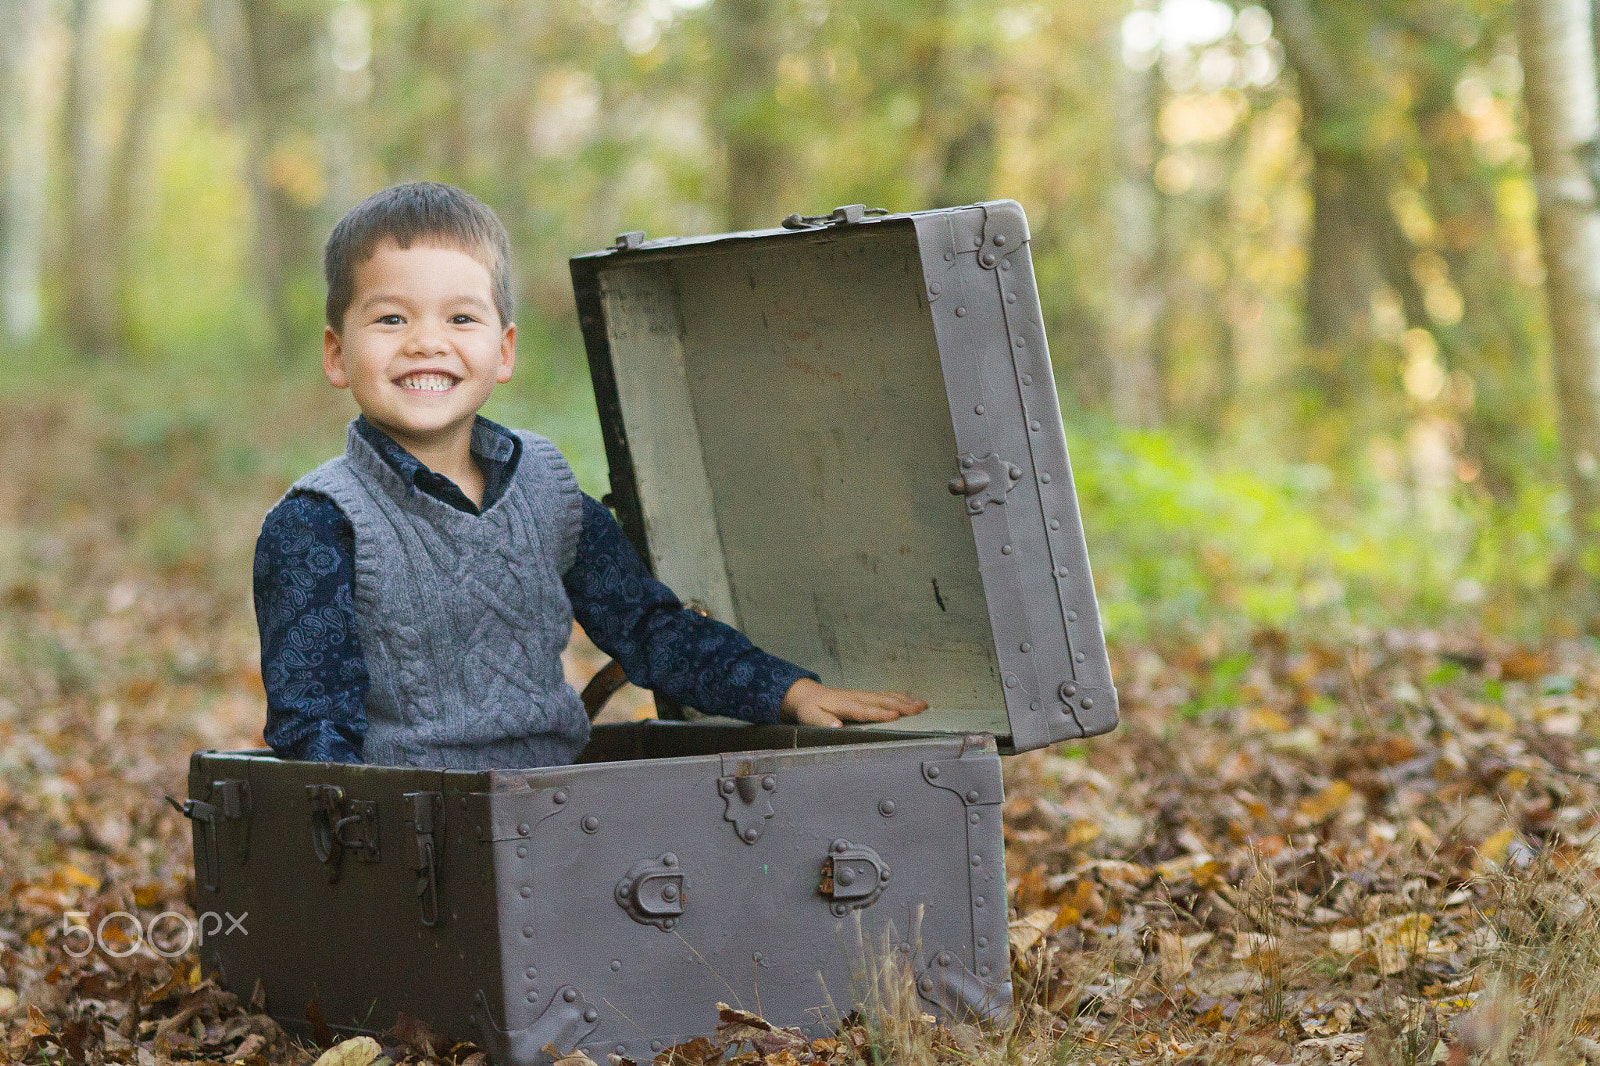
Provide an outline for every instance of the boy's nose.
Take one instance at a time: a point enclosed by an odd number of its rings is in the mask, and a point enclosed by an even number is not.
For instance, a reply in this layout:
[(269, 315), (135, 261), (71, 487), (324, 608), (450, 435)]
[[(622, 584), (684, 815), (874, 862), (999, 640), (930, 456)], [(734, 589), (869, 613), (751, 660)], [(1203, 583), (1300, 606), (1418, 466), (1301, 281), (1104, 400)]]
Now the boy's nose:
[(426, 357), (441, 354), (449, 348), (442, 328), (424, 322), (418, 323), (408, 339), (407, 349), (409, 353)]

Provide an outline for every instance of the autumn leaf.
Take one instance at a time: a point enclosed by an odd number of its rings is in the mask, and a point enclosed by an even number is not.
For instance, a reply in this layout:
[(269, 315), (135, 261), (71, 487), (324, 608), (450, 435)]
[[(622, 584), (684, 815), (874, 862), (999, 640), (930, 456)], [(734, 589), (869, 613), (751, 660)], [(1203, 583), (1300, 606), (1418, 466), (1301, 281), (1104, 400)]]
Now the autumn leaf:
[(562, 1054), (551, 1044), (546, 1044), (541, 1051), (552, 1060), (552, 1066), (599, 1066), (591, 1058), (581, 1051), (575, 1050), (567, 1054)]
[(1012, 950), (1019, 954), (1025, 952), (1036, 944), (1054, 928), (1060, 913), (1060, 909), (1038, 909), (1009, 924), (1009, 934)]
[(1297, 811), (1310, 822), (1314, 824), (1324, 821), (1338, 811), (1353, 795), (1353, 788), (1347, 781), (1339, 780), (1333, 782), (1316, 794), (1301, 801), (1297, 806)]
[(1163, 985), (1169, 990), (1176, 989), (1192, 970), (1194, 962), (1191, 950), (1182, 935), (1175, 930), (1164, 929), (1157, 932), (1157, 940), (1160, 972)]
[(358, 1036), (341, 1042), (328, 1049), (316, 1061), (315, 1066), (369, 1066), (381, 1053), (382, 1049), (376, 1040), (368, 1036)]

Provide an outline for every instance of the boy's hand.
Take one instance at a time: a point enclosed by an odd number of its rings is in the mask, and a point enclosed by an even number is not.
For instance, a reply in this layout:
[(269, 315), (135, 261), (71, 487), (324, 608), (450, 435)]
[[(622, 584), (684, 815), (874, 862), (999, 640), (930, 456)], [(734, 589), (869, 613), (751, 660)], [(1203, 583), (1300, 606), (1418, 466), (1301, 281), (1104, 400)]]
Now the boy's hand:
[(928, 708), (927, 702), (896, 693), (831, 688), (806, 678), (802, 678), (793, 683), (783, 698), (779, 714), (782, 720), (808, 726), (839, 727), (844, 721), (861, 722), (891, 722), (903, 715), (914, 715)]

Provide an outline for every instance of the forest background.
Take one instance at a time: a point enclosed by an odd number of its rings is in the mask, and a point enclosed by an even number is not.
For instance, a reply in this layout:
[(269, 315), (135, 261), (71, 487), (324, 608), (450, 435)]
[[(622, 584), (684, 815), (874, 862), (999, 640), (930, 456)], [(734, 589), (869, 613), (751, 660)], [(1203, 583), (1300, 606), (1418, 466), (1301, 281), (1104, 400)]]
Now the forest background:
[[(107, 440), (144, 449), (191, 445), (225, 460), (198, 478), (263, 477), (276, 488), (338, 446), (341, 418), (317, 372), (320, 244), (334, 220), (369, 190), (423, 176), (462, 184), (496, 207), (514, 236), (523, 361), (490, 415), (543, 430), (574, 456), (585, 489), (602, 496), (606, 475), (564, 260), (631, 228), (662, 236), (759, 227), (852, 201), (902, 211), (1010, 196), (1024, 203), (1106, 620), (1115, 637), (1180, 626), (1436, 620), (1455, 610), (1503, 633), (1585, 625), (1546, 596), (1587, 584), (1572, 518), (1597, 461), (1584, 451), (1598, 400), (1584, 377), (1553, 373), (1514, 3), (1487, 0), (1227, 6), (1215, 0), (1014, 4), (669, 0), (450, 4), (359, 0), (7, 0), (0, 8), (0, 111), (0, 338), (11, 395), (93, 405)], [(190, 503), (154, 507), (136, 534), (163, 566), (213, 551)], [(1562, 397), (1581, 413), (1562, 434)]]
[[(258, 745), (263, 712), (249, 567), (261, 516), (296, 476), (340, 449), (350, 406), (319, 374), (320, 243), (336, 218), (368, 192), (400, 180), (441, 179), (474, 191), (507, 222), (517, 265), (518, 372), (485, 413), (554, 438), (595, 497), (609, 486), (565, 261), (633, 229), (660, 236), (763, 227), (853, 202), (900, 211), (1010, 197), (1023, 204), (1123, 718), (1117, 734), (1008, 761), (1006, 823), (1020, 1028), (994, 1042), (910, 1020), (858, 1034), (902, 1063), (1012, 1055), (1138, 1061), (1600, 1061), (1600, 946), (1593, 935), (1600, 803), (1600, 616), (1595, 615), (1600, 499), (1600, 112), (1588, 0), (568, 0), (0, 0), (0, 929), (0, 1060), (159, 1063), (170, 1057), (309, 1064), (269, 1019), (148, 950), (70, 957), (63, 916), (192, 907), (187, 823), (158, 797), (181, 792), (188, 751)], [(849, 1063), (862, 1044), (784, 1048), (785, 1061)], [(438, 1055), (412, 1028), (385, 1038), (390, 1057)], [(580, 638), (568, 667), (579, 682), (601, 662)], [(649, 713), (636, 691), (613, 714)]]

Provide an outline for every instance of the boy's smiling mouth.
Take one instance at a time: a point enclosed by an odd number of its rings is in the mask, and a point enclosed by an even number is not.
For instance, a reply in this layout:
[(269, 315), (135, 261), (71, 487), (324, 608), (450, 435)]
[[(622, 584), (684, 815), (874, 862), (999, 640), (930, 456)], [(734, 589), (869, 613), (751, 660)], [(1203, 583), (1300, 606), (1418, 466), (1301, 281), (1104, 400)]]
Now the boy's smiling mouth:
[(402, 388), (413, 391), (434, 392), (444, 392), (454, 387), (460, 379), (447, 373), (438, 371), (417, 371), (396, 380), (396, 384)]

